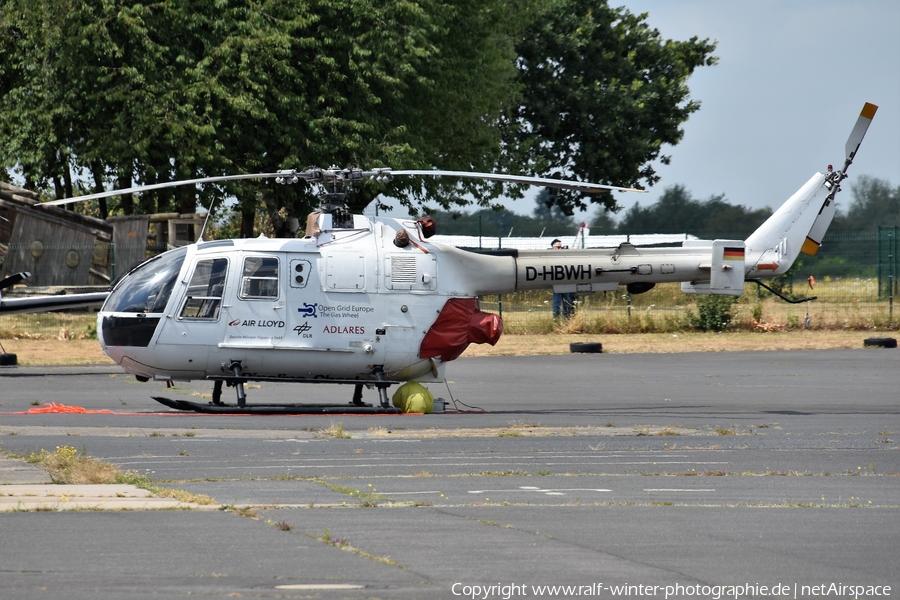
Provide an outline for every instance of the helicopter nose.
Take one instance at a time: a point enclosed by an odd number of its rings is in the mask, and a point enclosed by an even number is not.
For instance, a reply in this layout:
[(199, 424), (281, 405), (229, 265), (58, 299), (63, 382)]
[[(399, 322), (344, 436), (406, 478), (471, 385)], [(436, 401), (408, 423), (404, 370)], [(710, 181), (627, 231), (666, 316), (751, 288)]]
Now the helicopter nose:
[(160, 321), (160, 317), (152, 317), (141, 314), (124, 316), (106, 315), (101, 315), (98, 329), (98, 338), (102, 337), (103, 343), (107, 346), (117, 346), (148, 347)]
[(106, 349), (106, 345), (103, 334), (102, 327), (102, 321), (104, 314), (101, 310), (97, 315), (96, 332), (98, 342), (105, 353)]

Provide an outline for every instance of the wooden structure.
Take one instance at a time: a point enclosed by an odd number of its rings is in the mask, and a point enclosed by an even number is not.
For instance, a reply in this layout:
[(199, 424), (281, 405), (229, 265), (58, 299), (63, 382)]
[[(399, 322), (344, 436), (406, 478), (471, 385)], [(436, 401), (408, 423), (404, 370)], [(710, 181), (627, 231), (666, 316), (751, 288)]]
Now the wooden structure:
[(193, 243), (199, 238), (206, 214), (155, 213), (150, 215), (114, 216), (107, 219), (113, 226), (113, 272), (117, 275), (148, 256), (148, 239), (155, 239), (154, 250), (161, 251)]
[(38, 194), (0, 181), (0, 276), (28, 270), (33, 276), (24, 283), (29, 286), (61, 286), (67, 288), (87, 286), (108, 286), (116, 276), (154, 253), (195, 242), (199, 238), (206, 215), (169, 213), (111, 217), (105, 221), (62, 208), (42, 204)]
[(3, 271), (4, 275), (28, 270), (33, 276), (25, 284), (33, 286), (65, 286), (108, 285), (110, 276), (109, 263), (109, 245), (112, 240), (112, 226), (103, 220), (77, 213), (60, 207), (42, 206), (36, 193), (0, 181), (0, 216), (3, 227), (0, 231), (0, 242), (6, 250)]

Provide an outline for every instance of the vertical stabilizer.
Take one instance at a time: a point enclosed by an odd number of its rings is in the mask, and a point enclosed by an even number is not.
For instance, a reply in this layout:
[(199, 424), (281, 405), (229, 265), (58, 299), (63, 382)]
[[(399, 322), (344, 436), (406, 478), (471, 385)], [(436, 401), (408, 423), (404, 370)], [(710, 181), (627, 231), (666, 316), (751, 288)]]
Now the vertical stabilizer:
[(845, 146), (845, 162), (842, 170), (834, 170), (830, 164), (826, 174), (817, 173), (746, 240), (746, 273), (748, 277), (772, 277), (783, 273), (790, 268), (801, 251), (811, 255), (816, 253), (836, 211), (835, 195), (840, 189), (840, 183), (847, 177), (846, 172), (854, 158), (877, 109), (876, 105), (866, 102)]

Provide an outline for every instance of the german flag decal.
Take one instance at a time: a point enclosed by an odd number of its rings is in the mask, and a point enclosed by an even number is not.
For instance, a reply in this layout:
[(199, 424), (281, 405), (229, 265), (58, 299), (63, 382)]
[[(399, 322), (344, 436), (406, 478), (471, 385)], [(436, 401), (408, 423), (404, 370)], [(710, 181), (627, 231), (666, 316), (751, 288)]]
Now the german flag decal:
[(723, 248), (724, 254), (724, 260), (736, 260), (743, 261), (745, 254), (744, 248), (732, 248), (727, 247)]

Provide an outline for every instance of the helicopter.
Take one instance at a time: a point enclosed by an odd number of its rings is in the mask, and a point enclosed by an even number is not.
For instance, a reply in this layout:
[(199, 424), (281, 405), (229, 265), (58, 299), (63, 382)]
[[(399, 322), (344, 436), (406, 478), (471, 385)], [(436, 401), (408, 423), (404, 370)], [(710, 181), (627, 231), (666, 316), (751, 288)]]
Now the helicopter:
[[(271, 173), (214, 177), (112, 191), (49, 202), (54, 205), (163, 187), (252, 178), (274, 178), (279, 185), (303, 182), (323, 187), (322, 208), (308, 215), (303, 238), (202, 240), (147, 259), (118, 278), (98, 314), (98, 338), (105, 354), (140, 381), (213, 381), (212, 401), (207, 404), (153, 397), (172, 409), (213, 413), (249, 413), (398, 412), (388, 403), (388, 387), (408, 381), (435, 383), (445, 381), (445, 368), (472, 343), (497, 343), (503, 330), (500, 316), (479, 310), (478, 296), (550, 288), (556, 293), (589, 293), (615, 290), (622, 284), (633, 294), (646, 292), (660, 282), (680, 282), (684, 293), (741, 296), (745, 282), (774, 277), (788, 270), (801, 252), (814, 255), (835, 213), (835, 198), (878, 106), (866, 102), (846, 144), (844, 167), (815, 174), (747, 239), (688, 240), (679, 248), (644, 248), (625, 243), (606, 249), (469, 251), (428, 241), (435, 231), (431, 217), (400, 219), (351, 214), (345, 202), (347, 192), (369, 180), (383, 181), (402, 176), (464, 177), (565, 188), (591, 193), (608, 190), (642, 191), (574, 181), (455, 171), (340, 168), (287, 169)], [(280, 405), (248, 404), (244, 385), (250, 381), (342, 384), (355, 386), (350, 405)], [(362, 402), (363, 388), (378, 389), (379, 403), (372, 405)], [(222, 402), (222, 385), (235, 388), (236, 404)]]

